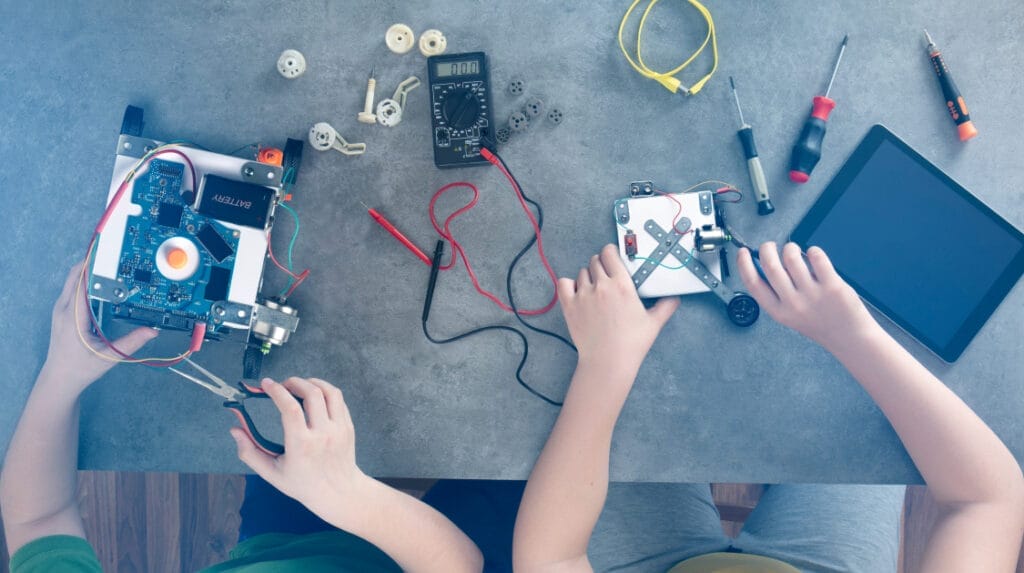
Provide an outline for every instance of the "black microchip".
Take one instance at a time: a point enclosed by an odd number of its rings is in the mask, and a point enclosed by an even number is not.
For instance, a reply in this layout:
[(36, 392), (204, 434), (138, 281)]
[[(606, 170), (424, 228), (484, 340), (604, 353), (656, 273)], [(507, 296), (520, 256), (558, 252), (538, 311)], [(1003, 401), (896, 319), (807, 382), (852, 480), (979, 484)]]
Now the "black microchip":
[(226, 299), (232, 270), (220, 267), (211, 267), (210, 272), (210, 277), (205, 289), (204, 298), (211, 301), (220, 301)]
[(152, 271), (144, 269), (136, 269), (133, 276), (136, 283), (150, 283), (152, 279)]
[(231, 247), (211, 225), (207, 224), (202, 227), (196, 235), (197, 238), (200, 242), (217, 262), (221, 262), (227, 257), (234, 253)]
[(183, 206), (177, 204), (165, 202), (161, 202), (159, 205), (157, 219), (158, 224), (169, 227), (176, 228), (180, 226), (183, 213)]
[(196, 210), (200, 213), (211, 217), (217, 220), (250, 227), (265, 229), (275, 191), (267, 187), (228, 179), (214, 175), (205, 175), (202, 180), (202, 186), (199, 197), (199, 203)]

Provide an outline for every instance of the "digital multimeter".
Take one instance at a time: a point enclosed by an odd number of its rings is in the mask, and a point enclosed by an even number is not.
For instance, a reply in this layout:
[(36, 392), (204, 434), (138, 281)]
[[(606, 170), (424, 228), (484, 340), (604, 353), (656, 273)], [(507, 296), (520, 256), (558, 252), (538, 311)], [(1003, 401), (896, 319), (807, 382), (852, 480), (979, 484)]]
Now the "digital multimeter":
[(485, 54), (481, 52), (442, 55), (429, 57), (427, 61), (433, 135), (434, 161), (437, 167), (445, 168), (484, 164), (489, 163), (480, 154), (481, 146), (494, 142), (493, 116), (490, 93), (490, 79)]

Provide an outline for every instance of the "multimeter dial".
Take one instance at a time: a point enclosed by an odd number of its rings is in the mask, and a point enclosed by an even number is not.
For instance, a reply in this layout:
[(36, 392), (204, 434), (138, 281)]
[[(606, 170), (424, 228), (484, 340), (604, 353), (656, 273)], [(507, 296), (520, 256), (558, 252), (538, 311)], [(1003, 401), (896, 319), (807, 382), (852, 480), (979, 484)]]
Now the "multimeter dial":
[(495, 131), (490, 98), (490, 84), (486, 56), (481, 52), (447, 54), (429, 57), (427, 61), (433, 135), (434, 161), (437, 166), (442, 168), (488, 164), (480, 153), (482, 147), (495, 144)]
[(466, 82), (462, 85), (456, 84), (452, 87), (441, 91), (437, 96), (440, 103), (439, 110), (441, 117), (440, 122), (447, 126), (451, 137), (470, 137), (473, 131), (487, 126), (487, 120), (486, 115), (480, 112), (486, 111), (486, 104), (477, 92), (480, 88), (480, 82)]

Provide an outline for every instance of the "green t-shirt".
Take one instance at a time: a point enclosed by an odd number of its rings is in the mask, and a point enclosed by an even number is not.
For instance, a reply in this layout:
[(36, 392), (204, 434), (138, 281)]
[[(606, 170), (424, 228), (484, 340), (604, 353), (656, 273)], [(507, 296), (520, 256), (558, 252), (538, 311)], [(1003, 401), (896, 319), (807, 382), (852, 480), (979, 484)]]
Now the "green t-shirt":
[[(280, 573), (330, 571), (334, 572), (401, 573), (401, 568), (383, 552), (365, 540), (342, 531), (327, 531), (308, 535), (268, 534), (258, 535), (239, 544), (229, 554), (231, 560), (203, 569), (201, 573)], [(10, 573), (102, 573), (102, 568), (91, 545), (83, 538), (65, 535), (42, 537), (25, 545), (12, 556), (10, 563)]]

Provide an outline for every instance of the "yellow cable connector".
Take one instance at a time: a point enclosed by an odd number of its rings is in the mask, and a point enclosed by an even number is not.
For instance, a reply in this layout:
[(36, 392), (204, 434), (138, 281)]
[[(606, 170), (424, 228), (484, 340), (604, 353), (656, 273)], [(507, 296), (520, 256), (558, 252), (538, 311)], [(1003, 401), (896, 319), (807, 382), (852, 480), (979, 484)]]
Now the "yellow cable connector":
[[(686, 0), (697, 9), (706, 20), (708, 28), (706, 36), (701, 46), (680, 65), (666, 72), (658, 72), (648, 67), (643, 60), (641, 52), (641, 42), (646, 21), (651, 11), (659, 0), (650, 0), (642, 15), (637, 29), (636, 50), (636, 59), (634, 60), (626, 49), (623, 39), (623, 31), (630, 16), (641, 0), (633, 0), (622, 19), (618, 32), (618, 41), (620, 49), (631, 66), (642, 76), (656, 81), (671, 92), (675, 93), (681, 90), (684, 95), (693, 95), (699, 92), (717, 70), (718, 62), (717, 39), (713, 19), (706, 7), (696, 0)], [(710, 41), (712, 47), (713, 63), (712, 70), (687, 89), (675, 76), (691, 64), (705, 49)]]

